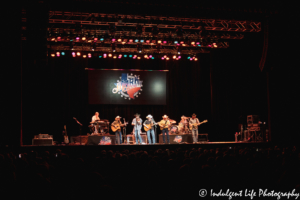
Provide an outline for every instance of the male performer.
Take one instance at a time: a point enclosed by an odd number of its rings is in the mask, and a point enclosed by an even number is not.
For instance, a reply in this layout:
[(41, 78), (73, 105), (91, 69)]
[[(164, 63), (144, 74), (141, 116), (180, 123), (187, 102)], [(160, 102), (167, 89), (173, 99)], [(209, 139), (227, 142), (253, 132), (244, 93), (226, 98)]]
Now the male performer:
[(142, 124), (142, 120), (139, 116), (141, 115), (137, 113), (136, 115), (135, 113), (135, 118), (133, 119), (132, 124), (134, 127), (133, 132), (135, 136), (136, 142), (137, 145), (138, 143), (138, 139), (141, 145), (142, 143), (142, 141), (140, 133), (141, 133)]
[(168, 120), (168, 116), (166, 115), (165, 114), (162, 118), (164, 119), (159, 122), (159, 125), (162, 129), (163, 141), (164, 144), (165, 142), (165, 133), (167, 136), (167, 141), (169, 145), (170, 143), (169, 134), (169, 130), (168, 130), (170, 125), (170, 121)]
[(187, 134), (188, 132), (188, 125), (189, 123), (187, 119), (189, 118), (183, 115), (182, 117), (181, 115), (181, 121), (179, 123), (179, 131)]
[(92, 134), (98, 134), (99, 132), (100, 125), (99, 127), (99, 125), (92, 124), (95, 123), (96, 121), (100, 121), (99, 114), (99, 112), (95, 112), (95, 114), (92, 118), (92, 121), (90, 122), (92, 125), (90, 126), (94, 127), (94, 133)]
[(146, 118), (148, 119), (145, 121), (143, 125), (148, 127), (149, 128), (151, 129), (147, 131), (147, 135), (149, 143), (150, 145), (151, 143), (151, 139), (150, 134), (152, 135), (152, 139), (153, 143), (151, 144), (155, 144), (155, 139), (154, 126), (156, 123), (152, 116), (153, 115), (148, 115)]
[(121, 123), (120, 118), (122, 117), (118, 116), (114, 119), (116, 120), (110, 125), (113, 126), (119, 126), (119, 128), (115, 133), (116, 139), (116, 143), (118, 144), (122, 144), (122, 136), (121, 127), (125, 125), (126, 124), (122, 124), (122, 121)]
[(192, 132), (193, 142), (194, 144), (198, 142), (198, 127), (197, 125), (193, 125), (191, 124), (196, 124), (200, 123), (198, 119), (197, 117), (196, 119), (196, 115), (195, 112), (192, 116), (192, 117), (189, 122), (190, 126), (192, 126)]

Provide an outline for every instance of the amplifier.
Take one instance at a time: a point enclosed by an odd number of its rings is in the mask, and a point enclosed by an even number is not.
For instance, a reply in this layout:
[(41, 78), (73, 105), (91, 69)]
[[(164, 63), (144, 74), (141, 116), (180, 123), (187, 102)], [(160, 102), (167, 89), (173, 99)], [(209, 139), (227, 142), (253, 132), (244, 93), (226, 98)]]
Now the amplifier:
[(32, 145), (45, 146), (52, 146), (53, 144), (53, 138), (48, 138), (50, 139), (46, 138), (42, 138), (44, 139), (32, 139)]
[[(127, 135), (127, 143), (130, 144), (135, 144), (136, 142), (135, 136), (133, 135)], [(147, 135), (143, 133), (141, 133), (142, 144), (147, 144)]]

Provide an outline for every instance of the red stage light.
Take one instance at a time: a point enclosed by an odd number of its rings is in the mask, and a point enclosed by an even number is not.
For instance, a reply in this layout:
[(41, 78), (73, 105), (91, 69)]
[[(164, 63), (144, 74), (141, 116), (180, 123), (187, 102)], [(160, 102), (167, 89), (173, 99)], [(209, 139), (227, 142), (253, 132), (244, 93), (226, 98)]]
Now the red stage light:
[(60, 52), (56, 52), (56, 56), (59, 57), (60, 57)]
[(89, 54), (88, 52), (88, 58), (91, 58), (92, 57), (90, 52)]
[(72, 57), (76, 57), (76, 56), (75, 52), (72, 52)]
[(103, 58), (106, 58), (107, 56), (107, 54), (103, 54)]

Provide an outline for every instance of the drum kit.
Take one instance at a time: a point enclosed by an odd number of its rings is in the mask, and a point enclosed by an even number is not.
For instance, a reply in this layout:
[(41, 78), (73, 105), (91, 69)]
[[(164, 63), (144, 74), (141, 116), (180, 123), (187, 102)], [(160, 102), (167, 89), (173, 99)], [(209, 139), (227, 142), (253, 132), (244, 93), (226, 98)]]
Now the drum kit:
[(189, 126), (189, 117), (181, 116), (182, 120), (180, 121), (178, 125), (176, 125), (176, 121), (171, 119), (169, 119), (170, 123), (171, 121), (170, 134), (188, 134), (190, 133)]

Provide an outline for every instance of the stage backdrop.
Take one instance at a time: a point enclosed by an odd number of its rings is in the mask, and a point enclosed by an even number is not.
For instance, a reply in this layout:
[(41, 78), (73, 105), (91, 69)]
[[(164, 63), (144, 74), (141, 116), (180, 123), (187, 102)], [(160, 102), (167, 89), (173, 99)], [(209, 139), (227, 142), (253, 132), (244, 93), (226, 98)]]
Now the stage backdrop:
[(163, 71), (137, 70), (130, 70), (117, 69), (113, 70), (109, 69), (85, 69), (88, 70), (88, 94), (89, 104), (113, 104), (142, 105), (166, 105), (166, 74), (168, 70)]

